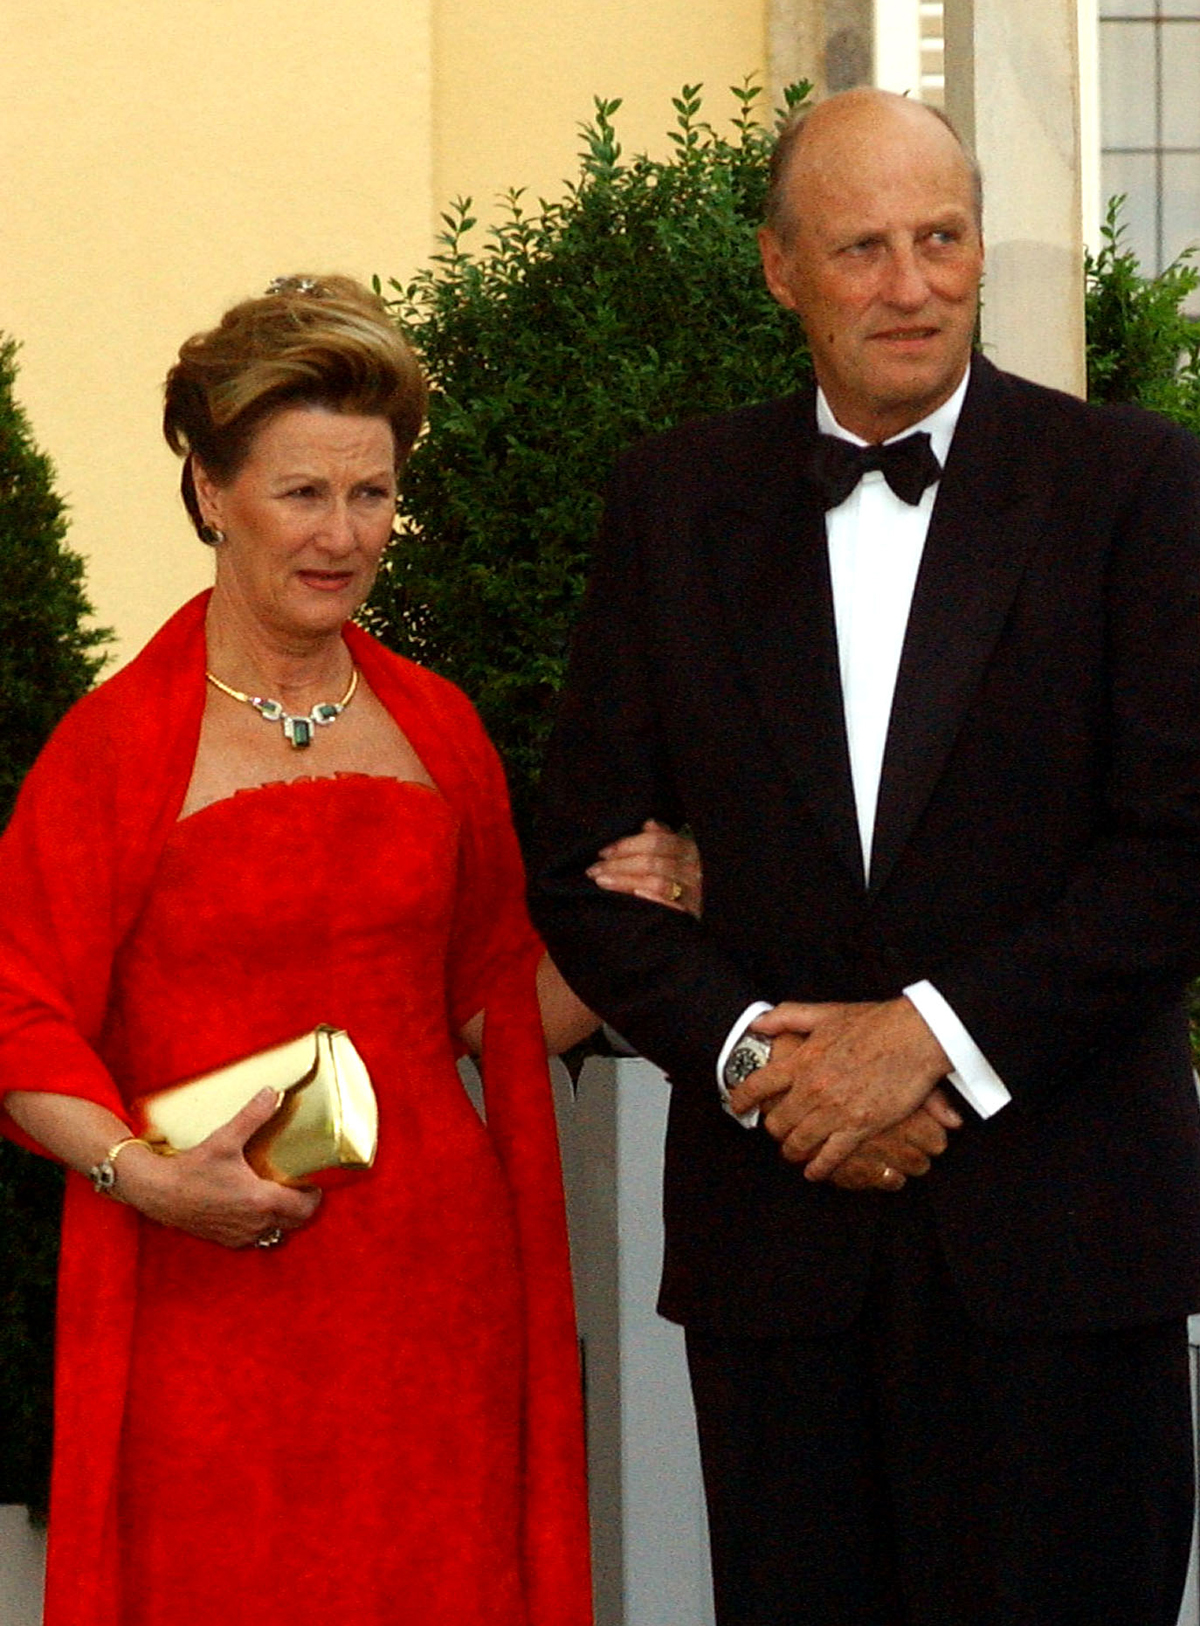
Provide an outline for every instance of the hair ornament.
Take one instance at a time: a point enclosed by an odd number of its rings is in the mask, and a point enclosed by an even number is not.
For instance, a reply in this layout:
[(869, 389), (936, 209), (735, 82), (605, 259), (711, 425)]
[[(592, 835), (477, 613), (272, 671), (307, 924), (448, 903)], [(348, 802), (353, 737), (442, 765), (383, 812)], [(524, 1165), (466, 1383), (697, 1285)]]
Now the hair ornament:
[(317, 280), (307, 276), (288, 275), (274, 278), (265, 290), (265, 296), (287, 296), (320, 295), (323, 291)]

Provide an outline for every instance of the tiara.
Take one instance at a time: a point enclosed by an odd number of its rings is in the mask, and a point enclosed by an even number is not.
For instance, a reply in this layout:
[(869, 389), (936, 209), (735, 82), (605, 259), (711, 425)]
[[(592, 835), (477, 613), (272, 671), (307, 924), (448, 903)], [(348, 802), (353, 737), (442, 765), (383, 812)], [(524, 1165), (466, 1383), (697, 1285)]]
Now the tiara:
[(289, 275), (277, 277), (267, 286), (264, 296), (301, 295), (319, 294), (323, 292), (317, 280), (306, 276)]

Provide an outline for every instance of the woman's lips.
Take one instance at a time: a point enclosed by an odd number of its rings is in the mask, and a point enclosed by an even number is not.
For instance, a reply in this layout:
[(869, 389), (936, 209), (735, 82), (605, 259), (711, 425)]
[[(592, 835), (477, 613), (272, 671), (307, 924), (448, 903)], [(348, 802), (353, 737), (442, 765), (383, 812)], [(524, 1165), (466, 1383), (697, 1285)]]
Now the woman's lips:
[(302, 570), (297, 573), (302, 583), (319, 591), (333, 592), (343, 589), (353, 581), (353, 573), (348, 571), (337, 572), (314, 570)]

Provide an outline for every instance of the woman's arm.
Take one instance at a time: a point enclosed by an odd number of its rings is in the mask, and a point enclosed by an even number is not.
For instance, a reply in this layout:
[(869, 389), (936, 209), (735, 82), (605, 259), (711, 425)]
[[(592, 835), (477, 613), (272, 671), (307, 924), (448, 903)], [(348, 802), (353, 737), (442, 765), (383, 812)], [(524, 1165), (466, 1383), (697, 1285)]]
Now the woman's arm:
[[(589, 872), (598, 887), (631, 895), (699, 917), (702, 905), (702, 870), (696, 843), (649, 819), (639, 833), (604, 847)], [(599, 1019), (573, 992), (547, 954), (538, 967), (538, 997), (548, 1052), (558, 1054), (587, 1038), (599, 1025)]]
[[(273, 1091), (264, 1090), (227, 1124), (194, 1149), (168, 1158), (139, 1143), (125, 1146), (113, 1166), (116, 1178), (111, 1194), (153, 1220), (226, 1247), (239, 1248), (256, 1243), (267, 1231), (295, 1229), (310, 1219), (321, 1198), (318, 1191), (293, 1189), (259, 1178), (244, 1160), (243, 1147), (251, 1135), (271, 1117), (279, 1103)], [(6, 1093), (4, 1106), (16, 1124), (65, 1165), (86, 1176), (105, 1159), (112, 1147), (130, 1136), (129, 1126), (105, 1107), (73, 1096), (17, 1090)]]
[[(602, 851), (590, 872), (597, 885), (700, 917), (702, 899), (702, 874), (696, 843), (651, 820), (645, 823), (641, 832), (611, 844)], [(601, 1021), (573, 992), (547, 953), (543, 955), (537, 969), (537, 995), (547, 1050), (550, 1055), (559, 1055), (593, 1034)], [(484, 1015), (480, 1010), (464, 1025), (459, 1034), (468, 1052), (474, 1056), (481, 1052)]]
[(547, 1050), (550, 1055), (560, 1054), (589, 1037), (600, 1026), (600, 1019), (570, 989), (548, 954), (544, 954), (539, 964), (537, 974), (537, 993)]
[[(599, 1018), (582, 1003), (569, 987), (547, 954), (543, 954), (537, 969), (537, 996), (547, 1052), (551, 1055), (558, 1055), (590, 1036), (599, 1027)], [(459, 1036), (467, 1053), (477, 1058), (482, 1052), (485, 1013), (480, 1009), (459, 1029)]]

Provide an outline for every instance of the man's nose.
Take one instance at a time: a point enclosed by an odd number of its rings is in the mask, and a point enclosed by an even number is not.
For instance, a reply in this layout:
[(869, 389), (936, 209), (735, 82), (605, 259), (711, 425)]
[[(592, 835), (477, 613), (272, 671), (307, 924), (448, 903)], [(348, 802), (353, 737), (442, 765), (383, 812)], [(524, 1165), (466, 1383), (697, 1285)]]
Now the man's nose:
[(894, 246), (889, 257), (884, 295), (887, 302), (899, 308), (917, 310), (927, 301), (929, 290), (928, 280), (914, 245), (910, 243), (901, 243)]

